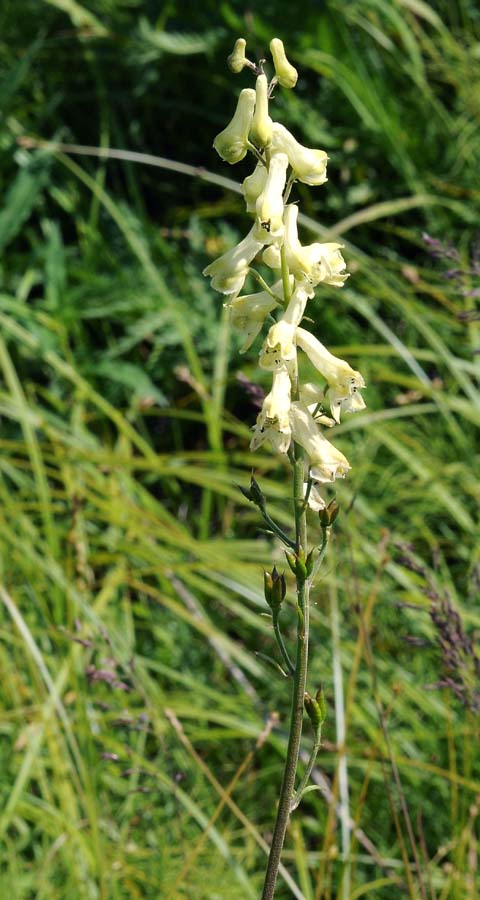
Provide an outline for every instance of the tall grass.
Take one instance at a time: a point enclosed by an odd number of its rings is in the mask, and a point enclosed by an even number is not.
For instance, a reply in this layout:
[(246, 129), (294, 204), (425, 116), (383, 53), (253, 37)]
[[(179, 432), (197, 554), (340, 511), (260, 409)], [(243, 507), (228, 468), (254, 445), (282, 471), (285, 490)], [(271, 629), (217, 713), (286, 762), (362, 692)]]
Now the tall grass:
[[(329, 563), (314, 600), (312, 686), (323, 680), (330, 709), (313, 790), (295, 815), (285, 851), (279, 897), (473, 898), (478, 894), (477, 843), (480, 787), (478, 701), (472, 652), (431, 618), (432, 603), (459, 614), (465, 635), (478, 636), (479, 552), (478, 511), (479, 338), (472, 256), (478, 217), (478, 18), (474, 4), (366, 1), (306, 6), (301, 18), (274, 1), (244, 18), (236, 6), (186, 5), (180, 16), (168, 3), (155, 22), (147, 3), (27, 3), (21, 20), (8, 6), (3, 12), (0, 245), (4, 251), (0, 300), (0, 487), (2, 704), (0, 754), (2, 893), (13, 898), (241, 898), (258, 896), (286, 741), (284, 685), (257, 653), (272, 653), (271, 627), (260, 589), (262, 566), (283, 556), (235, 485), (247, 483), (252, 462), (247, 439), (256, 411), (237, 374), (252, 374), (256, 348), (240, 362), (227, 320), (199, 273), (234, 238), (224, 219), (246, 228), (236, 192), (201, 179), (144, 165), (31, 148), (25, 137), (146, 152), (193, 165), (204, 159), (222, 107), (234, 103), (222, 62), (240, 32), (260, 51), (274, 33), (283, 38), (304, 79), (296, 100), (277, 99), (285, 121), (311, 146), (324, 145), (329, 152), (332, 189), (309, 202), (304, 234), (341, 235), (352, 276), (336, 304), (327, 292), (318, 302), (318, 334), (368, 376), (367, 410), (336, 429), (348, 441), (354, 476), (336, 492), (342, 510)], [(255, 457), (256, 474), (279, 520), (288, 523), (283, 467), (267, 453)], [(459, 249), (459, 263), (431, 257), (423, 231)]]

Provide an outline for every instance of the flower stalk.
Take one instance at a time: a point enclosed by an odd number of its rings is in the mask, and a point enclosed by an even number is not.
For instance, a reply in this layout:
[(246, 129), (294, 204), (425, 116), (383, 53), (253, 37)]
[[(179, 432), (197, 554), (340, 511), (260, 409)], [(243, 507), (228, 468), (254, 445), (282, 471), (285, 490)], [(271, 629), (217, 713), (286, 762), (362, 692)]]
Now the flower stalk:
[[(257, 653), (288, 678), (291, 685), (289, 735), (282, 782), (261, 900), (272, 900), (290, 815), (298, 806), (307, 787), (320, 745), (325, 706), (322, 691), (313, 698), (306, 690), (309, 643), (309, 600), (311, 588), (326, 554), (330, 531), (339, 511), (335, 499), (327, 503), (322, 488), (346, 476), (352, 467), (345, 456), (324, 434), (339, 422), (343, 413), (355, 413), (366, 406), (359, 391), (366, 386), (363, 377), (345, 361), (335, 357), (319, 339), (301, 327), (308, 302), (314, 299), (316, 288), (332, 290), (342, 288), (348, 276), (339, 244), (317, 242), (303, 246), (297, 230), (298, 205), (289, 198), (296, 181), (318, 188), (327, 182), (327, 152), (302, 146), (283, 124), (274, 121), (271, 115), (274, 88), (294, 89), (298, 74), (287, 58), (282, 42), (275, 37), (270, 45), (275, 73), (269, 83), (262, 59), (257, 66), (246, 57), (246, 40), (239, 38), (229, 59), (230, 70), (237, 73), (248, 67), (256, 77), (255, 89), (242, 89), (232, 122), (214, 139), (214, 146), (221, 158), (232, 165), (251, 153), (255, 164), (253, 173), (244, 179), (242, 189), (248, 214), (254, 218), (251, 229), (241, 241), (203, 269), (213, 288), (226, 296), (232, 324), (244, 340), (240, 352), (247, 352), (265, 327), (266, 331), (259, 353), (259, 368), (273, 379), (253, 429), (250, 447), (253, 453), (266, 442), (292, 466), (294, 533), (292, 538), (268, 513), (266, 499), (253, 475), (249, 490), (241, 488), (245, 497), (256, 505), (269, 531), (283, 543), (289, 567), (295, 576), (297, 621), (295, 656), (292, 660), (280, 628), (280, 613), (287, 594), (286, 578), (275, 569), (264, 573), (264, 592), (282, 665), (265, 653)], [(305, 711), (313, 728), (313, 747), (298, 789), (295, 785)], [(307, 532), (307, 511), (318, 512), (322, 539), (309, 548)], [(302, 383), (302, 361), (308, 361), (319, 374), (318, 383)], [(261, 293), (241, 295), (246, 281), (252, 277), (261, 285)], [(271, 286), (257, 268), (257, 262), (273, 270), (275, 280)]]

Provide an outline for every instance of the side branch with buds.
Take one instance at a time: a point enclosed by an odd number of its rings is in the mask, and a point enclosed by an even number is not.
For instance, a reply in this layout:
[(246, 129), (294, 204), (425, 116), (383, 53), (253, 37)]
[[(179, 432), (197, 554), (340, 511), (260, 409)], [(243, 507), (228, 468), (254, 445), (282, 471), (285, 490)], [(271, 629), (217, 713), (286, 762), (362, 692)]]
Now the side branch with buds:
[[(365, 385), (362, 375), (343, 360), (333, 355), (315, 335), (301, 327), (307, 305), (320, 285), (341, 289), (348, 276), (339, 243), (316, 243), (302, 245), (297, 230), (298, 206), (288, 200), (295, 181), (317, 187), (327, 182), (327, 152), (302, 146), (286, 127), (270, 118), (270, 105), (275, 87), (294, 89), (299, 74), (288, 61), (282, 42), (276, 37), (270, 44), (275, 74), (269, 82), (262, 66), (246, 58), (246, 40), (239, 38), (227, 62), (232, 72), (238, 73), (247, 67), (256, 77), (255, 90), (248, 88), (241, 90), (232, 120), (214, 140), (214, 147), (223, 160), (233, 165), (251, 153), (256, 164), (252, 174), (245, 178), (242, 188), (247, 210), (254, 222), (244, 239), (206, 267), (203, 274), (210, 277), (212, 288), (226, 296), (233, 326), (242, 334), (242, 353), (249, 349), (272, 317), (259, 353), (259, 366), (272, 374), (272, 385), (254, 425), (250, 447), (253, 452), (268, 440), (274, 451), (289, 458), (293, 472), (294, 537), (290, 537), (269, 515), (264, 496), (253, 476), (249, 490), (241, 488), (245, 496), (257, 506), (267, 527), (283, 542), (289, 567), (295, 576), (297, 597), (297, 636), (295, 657), (292, 661), (281, 632), (280, 611), (287, 592), (285, 578), (275, 567), (264, 575), (265, 598), (272, 615), (273, 629), (283, 666), (268, 658), (292, 682), (292, 700), (286, 761), (262, 897), (266, 900), (273, 898), (283, 844), (290, 815), (297, 808), (305, 791), (321, 741), (321, 730), (326, 711), (322, 689), (313, 697), (306, 691), (309, 631), (309, 592), (325, 555), (330, 531), (339, 509), (334, 499), (328, 505), (322, 494), (322, 486), (346, 476), (352, 467), (345, 456), (324, 434), (340, 422), (342, 413), (358, 411), (366, 407), (360, 392)], [(299, 788), (294, 787), (305, 711), (311, 722), (314, 738), (312, 752)], [(307, 539), (307, 507), (319, 513), (321, 540), (309, 551)], [(318, 372), (316, 383), (302, 383), (298, 369), (303, 354)], [(271, 286), (253, 266), (258, 257), (274, 273)], [(248, 275), (253, 276), (263, 289), (253, 294), (241, 294)]]

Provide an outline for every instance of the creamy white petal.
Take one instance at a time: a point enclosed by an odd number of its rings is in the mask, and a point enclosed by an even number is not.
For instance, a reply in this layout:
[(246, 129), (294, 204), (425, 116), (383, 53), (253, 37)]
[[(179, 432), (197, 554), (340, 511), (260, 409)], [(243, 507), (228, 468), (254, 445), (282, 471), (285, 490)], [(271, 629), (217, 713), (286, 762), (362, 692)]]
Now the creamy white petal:
[(212, 277), (211, 285), (214, 289), (225, 294), (238, 294), (242, 288), (251, 262), (264, 245), (254, 238), (253, 227), (245, 238), (238, 244), (208, 265), (203, 271), (203, 275)]
[(298, 77), (298, 72), (289, 62), (286, 56), (283, 43), (279, 38), (273, 38), (270, 43), (270, 50), (272, 54), (276, 76), (280, 85), (290, 89), (295, 87)]
[(263, 291), (248, 295), (240, 296), (234, 298), (224, 305), (231, 310), (231, 323), (233, 327), (243, 333), (244, 342), (240, 352), (245, 352), (251, 345), (260, 331), (268, 314), (275, 308), (281, 305), (283, 288), (282, 281), (278, 282), (272, 286), (272, 291), (277, 294), (279, 298), (277, 303), (267, 291)]
[(259, 355), (259, 363), (262, 368), (269, 370), (274, 370), (296, 357), (295, 337), (296, 325), (286, 322), (282, 319), (270, 328)]
[(258, 161), (253, 173), (245, 178), (242, 184), (242, 192), (246, 202), (247, 212), (252, 213), (256, 213), (256, 203), (264, 188), (267, 177), (267, 169), (266, 165)]
[(287, 370), (284, 366), (274, 373), (272, 389), (264, 400), (261, 411), (258, 416), (250, 446), (252, 450), (257, 449), (264, 441), (268, 440), (277, 452), (286, 453), (291, 441), (291, 430), (289, 417), (291, 402), (291, 381)]
[(309, 459), (311, 477), (317, 482), (332, 482), (338, 477), (344, 477), (351, 468), (345, 456), (324, 437), (306, 406), (300, 402), (291, 403), (290, 418), (293, 439), (303, 447)]
[(332, 415), (339, 423), (341, 411), (354, 412), (365, 408), (365, 403), (358, 391), (366, 386), (361, 374), (355, 370), (345, 361), (332, 355), (323, 344), (309, 332), (299, 327), (296, 334), (297, 345), (305, 352), (314, 366), (327, 381), (329, 386), (328, 397)]
[(268, 112), (269, 103), (268, 98), (268, 81), (265, 74), (262, 74), (257, 77), (255, 94), (256, 92), (255, 109), (251, 124), (250, 133), (250, 140), (259, 147), (266, 147), (271, 143), (273, 126), (273, 122)]
[[(290, 271), (296, 279), (305, 283), (310, 291), (309, 296), (313, 296), (313, 288), (321, 282), (338, 286), (342, 286), (348, 275), (341, 272), (347, 267), (340, 252), (341, 245), (332, 243), (314, 243), (310, 245), (302, 246), (299, 240), (297, 228), (298, 208), (295, 204), (289, 204), (285, 209), (284, 218), (285, 228), (284, 243), (287, 263)], [(264, 255), (264, 261), (268, 262)]]
[(263, 190), (256, 202), (256, 215), (262, 230), (268, 234), (275, 233), (279, 235), (283, 234), (283, 214), (284, 210), (283, 193), (285, 187), (288, 159), (285, 154), (280, 153), (272, 156), (270, 160), (267, 176)]
[[(308, 498), (308, 506), (313, 510), (319, 512), (326, 508), (326, 502), (323, 498), (321, 494), (317, 483), (313, 483), (310, 490)], [(307, 485), (306, 483), (304, 486), (304, 496), (306, 495)]]
[(311, 186), (320, 185), (327, 181), (326, 169), (328, 157), (325, 151), (307, 148), (300, 144), (290, 132), (281, 123), (275, 122), (273, 126), (272, 139), (272, 150), (286, 153), (298, 180)]

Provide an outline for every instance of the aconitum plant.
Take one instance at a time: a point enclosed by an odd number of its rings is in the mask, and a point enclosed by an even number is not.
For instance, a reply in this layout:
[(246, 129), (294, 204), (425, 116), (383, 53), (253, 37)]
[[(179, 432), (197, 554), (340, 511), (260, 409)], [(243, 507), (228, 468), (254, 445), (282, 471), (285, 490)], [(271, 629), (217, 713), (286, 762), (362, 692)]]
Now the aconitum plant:
[[(255, 89), (241, 89), (233, 119), (213, 141), (220, 158), (233, 165), (251, 153), (256, 165), (242, 186), (247, 211), (254, 220), (249, 232), (236, 246), (205, 267), (203, 275), (211, 277), (212, 288), (226, 296), (233, 327), (241, 331), (244, 353), (262, 332), (266, 332), (259, 354), (259, 366), (272, 374), (272, 385), (253, 427), (252, 452), (268, 441), (276, 453), (288, 456), (292, 467), (294, 534), (291, 538), (269, 515), (263, 493), (254, 478), (245, 494), (257, 507), (268, 526), (284, 544), (288, 564), (295, 575), (297, 595), (297, 628), (296, 651), (292, 661), (280, 628), (280, 612), (286, 592), (285, 578), (275, 567), (264, 575), (265, 599), (271, 611), (273, 628), (285, 674), (291, 680), (292, 694), (288, 748), (262, 898), (273, 898), (283, 844), (290, 815), (298, 806), (310, 777), (320, 744), (326, 705), (320, 688), (313, 696), (306, 691), (309, 630), (309, 593), (326, 551), (330, 530), (339, 510), (335, 500), (326, 503), (321, 487), (347, 475), (351, 467), (346, 457), (326, 436), (344, 414), (362, 410), (365, 405), (360, 392), (365, 386), (362, 376), (345, 361), (334, 356), (312, 332), (300, 326), (318, 285), (342, 288), (348, 276), (339, 243), (302, 244), (297, 233), (298, 205), (289, 198), (296, 181), (316, 188), (327, 182), (327, 152), (302, 146), (285, 126), (271, 118), (271, 102), (275, 88), (294, 89), (298, 71), (288, 62), (281, 39), (275, 38), (269, 43), (276, 75), (269, 81), (263, 67), (265, 59), (256, 64), (246, 57), (246, 41), (239, 38), (227, 62), (235, 74), (248, 67), (256, 78)], [(303, 720), (306, 712), (313, 730), (313, 749), (299, 786), (295, 785)], [(320, 538), (310, 547), (307, 540), (307, 506), (319, 513)], [(314, 383), (301, 383), (298, 362), (303, 352), (319, 375)], [(252, 274), (263, 290), (252, 294), (241, 294), (247, 276)], [(253, 266), (258, 257), (273, 272), (271, 285)], [(312, 320), (311, 304), (307, 312)]]

